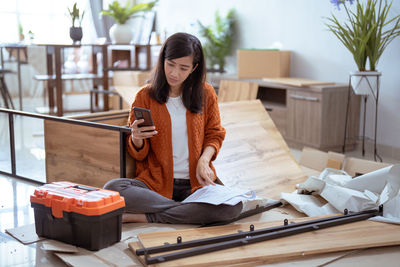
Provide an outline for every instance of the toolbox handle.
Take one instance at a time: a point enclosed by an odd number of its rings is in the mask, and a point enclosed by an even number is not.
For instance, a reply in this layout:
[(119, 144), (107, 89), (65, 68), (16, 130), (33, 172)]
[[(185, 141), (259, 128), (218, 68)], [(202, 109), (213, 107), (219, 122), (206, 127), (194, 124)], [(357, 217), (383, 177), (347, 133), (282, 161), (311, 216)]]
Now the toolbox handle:
[(81, 185), (76, 185), (72, 187), (74, 188), (88, 191), (96, 191), (100, 190), (97, 188)]

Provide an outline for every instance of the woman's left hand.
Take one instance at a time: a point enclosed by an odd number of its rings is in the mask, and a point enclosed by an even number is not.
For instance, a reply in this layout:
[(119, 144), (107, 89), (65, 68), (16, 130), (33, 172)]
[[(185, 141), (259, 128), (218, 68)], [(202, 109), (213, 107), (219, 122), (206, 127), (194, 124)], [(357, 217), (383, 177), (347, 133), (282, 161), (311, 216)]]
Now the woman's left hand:
[(197, 164), (196, 173), (196, 177), (199, 183), (204, 186), (211, 185), (215, 185), (214, 180), (214, 173), (210, 167), (209, 165), (209, 161), (206, 160), (202, 158), (200, 158)]

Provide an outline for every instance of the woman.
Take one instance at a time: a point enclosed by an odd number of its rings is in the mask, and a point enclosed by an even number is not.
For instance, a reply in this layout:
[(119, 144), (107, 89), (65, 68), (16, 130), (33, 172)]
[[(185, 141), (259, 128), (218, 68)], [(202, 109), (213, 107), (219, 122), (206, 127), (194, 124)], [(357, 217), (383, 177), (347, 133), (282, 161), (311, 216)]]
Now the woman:
[(221, 126), (216, 94), (212, 86), (205, 82), (205, 62), (201, 43), (196, 37), (185, 33), (176, 33), (168, 38), (161, 49), (157, 65), (150, 83), (138, 92), (132, 106), (151, 110), (154, 126), (140, 127), (143, 120), (136, 120), (131, 108), (129, 119), (129, 124), (132, 129), (132, 133), (127, 142), (128, 151), (132, 157), (136, 159), (136, 179), (122, 178), (111, 180), (105, 185), (106, 189), (118, 191), (125, 198), (126, 206), (126, 212), (123, 216), (123, 222), (145, 222), (205, 224), (228, 221), (237, 217), (243, 208), (241, 203), (234, 206), (224, 205), (214, 205), (203, 203), (180, 203), (197, 189), (203, 186), (214, 185), (216, 178), (216, 172), (210, 161), (215, 159), (225, 136), (225, 129)]

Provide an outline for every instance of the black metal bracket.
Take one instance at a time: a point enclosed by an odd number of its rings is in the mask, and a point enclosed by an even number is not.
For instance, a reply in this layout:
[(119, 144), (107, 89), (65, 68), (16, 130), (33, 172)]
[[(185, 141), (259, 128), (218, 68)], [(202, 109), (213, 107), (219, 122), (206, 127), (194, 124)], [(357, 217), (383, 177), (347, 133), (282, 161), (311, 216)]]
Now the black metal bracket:
[[(307, 232), (364, 220), (378, 215), (382, 215), (384, 207), (380, 206), (379, 209), (352, 213), (345, 210), (344, 215), (340, 215), (296, 223), (285, 220), (283, 226), (278, 226), (256, 230), (254, 229), (254, 225), (250, 225), (249, 231), (245, 232), (239, 231), (238, 233), (188, 241), (184, 242), (181, 236), (178, 236), (177, 243), (172, 244), (164, 243), (164, 245), (146, 248), (137, 249), (135, 254), (139, 256), (144, 255), (146, 264), (154, 264), (168, 261), (226, 249), (279, 238)], [(151, 254), (171, 251), (180, 250), (179, 251), (152, 257), (148, 256)]]

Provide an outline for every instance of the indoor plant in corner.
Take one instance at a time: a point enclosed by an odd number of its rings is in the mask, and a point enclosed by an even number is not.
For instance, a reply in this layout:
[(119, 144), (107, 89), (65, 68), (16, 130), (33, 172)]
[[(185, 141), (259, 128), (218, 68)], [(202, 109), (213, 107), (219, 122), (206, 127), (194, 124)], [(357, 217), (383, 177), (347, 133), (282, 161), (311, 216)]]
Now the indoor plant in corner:
[(126, 6), (121, 6), (117, 0), (115, 0), (108, 5), (108, 10), (103, 10), (100, 14), (109, 16), (114, 19), (116, 23), (111, 27), (109, 32), (112, 43), (125, 44), (129, 44), (133, 37), (132, 27), (127, 21), (131, 18), (137, 16), (139, 12), (144, 12), (152, 10), (157, 1), (135, 4), (128, 0), (125, 5)]
[[(347, 22), (341, 23), (332, 13), (332, 18), (327, 18), (328, 22), (326, 24), (328, 28), (345, 46), (353, 56), (353, 58), (358, 67), (358, 71), (350, 73), (352, 86), (356, 94), (367, 95), (378, 86), (378, 81), (377, 77), (381, 74), (377, 71), (376, 66), (382, 54), (391, 41), (400, 35), (400, 14), (392, 18), (388, 18), (388, 14), (392, 4), (385, 0), (367, 0), (362, 3), (358, 0), (330, 0), (330, 2), (337, 6), (338, 10), (343, 6), (347, 15)], [(352, 11), (348, 3), (351, 5), (355, 2), (356, 10)], [(369, 69), (367, 69), (367, 61), (369, 64)]]
[(207, 59), (209, 67), (208, 70), (210, 72), (224, 72), (225, 70), (226, 57), (231, 53), (235, 32), (235, 21), (234, 10), (230, 9), (225, 17), (221, 17), (217, 11), (215, 17), (215, 25), (211, 26), (204, 26), (199, 20), (198, 22), (200, 29), (200, 34), (205, 40), (203, 47), (205, 55)]
[[(81, 25), (84, 15), (85, 11), (84, 10), (81, 14), (79, 8), (77, 8), (77, 3), (74, 3), (72, 10), (68, 8), (68, 12), (70, 16), (72, 21), (72, 25), (70, 28), (70, 36), (74, 43), (80, 41), (81, 41), (83, 34)], [(79, 22), (79, 26), (77, 26), (75, 25), (75, 21), (77, 21)]]

